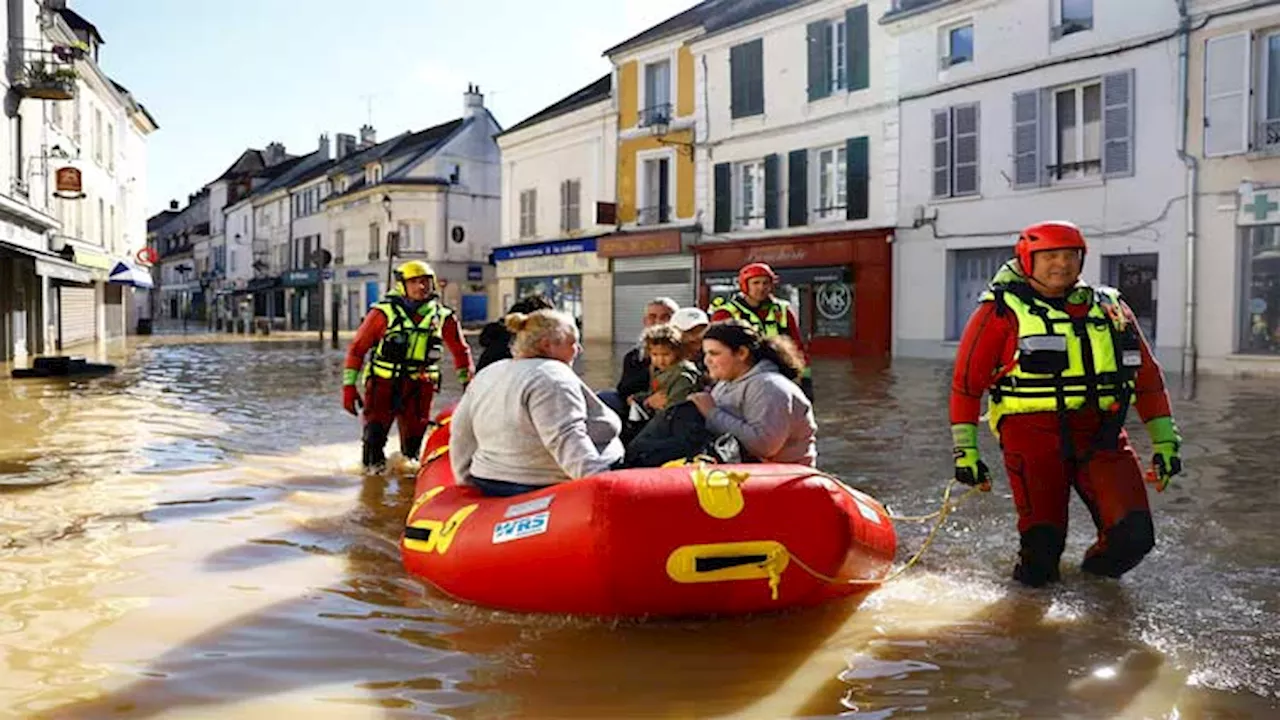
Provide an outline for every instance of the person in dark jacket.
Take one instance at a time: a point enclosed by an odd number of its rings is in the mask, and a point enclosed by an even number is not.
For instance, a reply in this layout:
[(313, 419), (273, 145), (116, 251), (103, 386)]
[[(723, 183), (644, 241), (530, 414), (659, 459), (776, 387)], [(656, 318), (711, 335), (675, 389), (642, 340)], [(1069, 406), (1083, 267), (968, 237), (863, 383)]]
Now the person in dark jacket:
[[(513, 337), (502, 319), (486, 324), (480, 333), (479, 342), (483, 350), (476, 365), (476, 372), (499, 360), (512, 358), (510, 346)], [(539, 310), (555, 308), (552, 303), (542, 295), (533, 295), (521, 299), (513, 304), (507, 314), (520, 313), (527, 315)]]
[[(621, 416), (625, 418), (628, 412), (627, 398), (638, 393), (647, 392), (650, 384), (650, 363), (644, 355), (643, 344), (638, 345), (627, 352), (623, 359), (623, 367), (621, 376), (616, 387), (616, 392), (605, 390), (598, 393), (599, 398)], [(645, 329), (656, 325), (669, 323), (680, 306), (669, 297), (659, 297), (651, 300), (646, 307), (643, 323)]]

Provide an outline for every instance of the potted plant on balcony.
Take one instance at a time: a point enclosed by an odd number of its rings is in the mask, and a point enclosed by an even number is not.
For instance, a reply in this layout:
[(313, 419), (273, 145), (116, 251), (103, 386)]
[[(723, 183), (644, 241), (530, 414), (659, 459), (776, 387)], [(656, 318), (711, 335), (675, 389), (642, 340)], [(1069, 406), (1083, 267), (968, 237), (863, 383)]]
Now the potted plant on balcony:
[(35, 98), (53, 100), (68, 100), (75, 98), (75, 84), (78, 74), (71, 66), (57, 65), (40, 60), (35, 60), (28, 65), (21, 86), (25, 96)]

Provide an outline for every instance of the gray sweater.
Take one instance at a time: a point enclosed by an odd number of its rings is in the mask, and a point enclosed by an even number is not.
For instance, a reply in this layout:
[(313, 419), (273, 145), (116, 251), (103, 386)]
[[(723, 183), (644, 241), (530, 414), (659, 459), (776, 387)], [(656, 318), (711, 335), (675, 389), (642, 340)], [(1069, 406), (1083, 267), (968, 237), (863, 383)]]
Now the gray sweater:
[(452, 469), (459, 482), (466, 483), (471, 476), (534, 485), (548, 485), (601, 473), (623, 457), (624, 449), (620, 441), (621, 421), (569, 367), (556, 359), (501, 359), (478, 373), (468, 387), (452, 416), (450, 447)]
[(762, 359), (736, 380), (718, 382), (710, 392), (717, 406), (706, 417), (708, 429), (717, 434), (729, 433), (739, 440), (750, 454), (765, 462), (792, 463), (813, 466), (816, 462), (816, 424), (810, 403), (797, 384), (780, 373), (777, 364)]

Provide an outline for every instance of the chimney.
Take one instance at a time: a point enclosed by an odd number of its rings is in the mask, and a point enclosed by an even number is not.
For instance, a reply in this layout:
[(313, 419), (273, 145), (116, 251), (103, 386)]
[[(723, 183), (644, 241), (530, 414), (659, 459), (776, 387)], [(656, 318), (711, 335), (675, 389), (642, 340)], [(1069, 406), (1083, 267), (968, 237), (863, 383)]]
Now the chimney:
[(178, 200), (172, 199), (169, 204), (169, 209), (173, 211), (179, 210), (180, 205)]
[(475, 116), (484, 110), (484, 97), (481, 93), (478, 85), (469, 84), (466, 93), (464, 93), (464, 118), (470, 118)]
[(367, 124), (360, 127), (359, 131), (360, 135), (360, 149), (370, 147), (376, 144), (376, 132), (372, 125)]
[(330, 159), (330, 143), (328, 133), (324, 133), (319, 136), (318, 147), (318, 152), (325, 160)]
[(285, 146), (278, 142), (273, 142), (269, 144), (264, 152), (264, 161), (267, 167), (273, 166), (286, 159), (286, 155)]
[(356, 139), (354, 135), (343, 133), (336, 134), (336, 158), (341, 159), (355, 151)]

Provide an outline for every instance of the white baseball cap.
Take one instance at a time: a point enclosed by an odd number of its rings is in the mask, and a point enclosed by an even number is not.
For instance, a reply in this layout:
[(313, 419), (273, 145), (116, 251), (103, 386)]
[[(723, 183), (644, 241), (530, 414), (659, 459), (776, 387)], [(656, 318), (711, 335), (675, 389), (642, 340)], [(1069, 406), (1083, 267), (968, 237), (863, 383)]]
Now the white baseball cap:
[(709, 316), (702, 309), (695, 307), (686, 307), (678, 310), (673, 314), (671, 322), (676, 328), (682, 332), (686, 332), (701, 325), (710, 325)]

